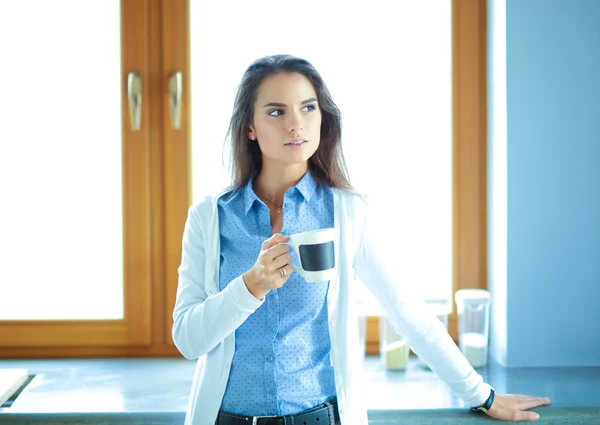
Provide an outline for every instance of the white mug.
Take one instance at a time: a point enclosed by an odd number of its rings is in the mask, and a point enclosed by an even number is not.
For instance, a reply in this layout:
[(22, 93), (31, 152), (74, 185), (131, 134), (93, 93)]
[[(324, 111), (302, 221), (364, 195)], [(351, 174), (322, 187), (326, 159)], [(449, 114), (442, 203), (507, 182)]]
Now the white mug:
[(327, 228), (290, 235), (290, 241), (285, 244), (290, 246), (294, 250), (300, 262), (299, 266), (292, 264), (295, 270), (308, 282), (318, 282), (330, 280), (335, 277), (337, 270), (335, 259), (335, 251), (334, 246), (335, 232), (335, 228)]

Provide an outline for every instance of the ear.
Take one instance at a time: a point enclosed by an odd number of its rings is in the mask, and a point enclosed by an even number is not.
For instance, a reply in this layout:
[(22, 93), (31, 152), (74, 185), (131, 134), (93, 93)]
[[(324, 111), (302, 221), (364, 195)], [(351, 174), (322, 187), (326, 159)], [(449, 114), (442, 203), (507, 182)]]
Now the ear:
[(248, 138), (251, 140), (256, 141), (256, 132), (254, 127), (251, 123), (249, 126)]

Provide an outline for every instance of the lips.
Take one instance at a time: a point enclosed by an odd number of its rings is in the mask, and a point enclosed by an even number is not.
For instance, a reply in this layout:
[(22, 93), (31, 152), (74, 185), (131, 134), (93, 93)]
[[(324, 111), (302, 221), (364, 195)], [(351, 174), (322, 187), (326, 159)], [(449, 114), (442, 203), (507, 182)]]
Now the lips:
[(295, 138), (284, 144), (287, 146), (299, 146), (307, 142), (307, 140), (303, 138)]

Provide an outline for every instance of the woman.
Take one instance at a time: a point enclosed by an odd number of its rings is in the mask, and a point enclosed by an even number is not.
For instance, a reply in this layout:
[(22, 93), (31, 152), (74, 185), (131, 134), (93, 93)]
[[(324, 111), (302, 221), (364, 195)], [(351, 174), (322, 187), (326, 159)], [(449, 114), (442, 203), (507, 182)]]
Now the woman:
[[(320, 424), (368, 424), (361, 394), (360, 357), (356, 322), (354, 277), (355, 272), (379, 300), (397, 331), (404, 336), (408, 343), (453, 390), (471, 406), (482, 406), (491, 417), (507, 420), (535, 420), (538, 414), (521, 411), (549, 403), (548, 399), (522, 396), (496, 395), (462, 355), (439, 320), (395, 278), (391, 253), (377, 251), (376, 236), (385, 237), (385, 224), (367, 199), (354, 192), (348, 178), (342, 153), (340, 113), (318, 72), (305, 60), (283, 54), (258, 59), (246, 71), (239, 86), (229, 130), (232, 153), (232, 187), (217, 196), (207, 198), (190, 208), (184, 232), (177, 299), (174, 311), (173, 340), (187, 359), (198, 359), (185, 424)], [(291, 234), (334, 226), (336, 231), (338, 277), (331, 281), (307, 284), (291, 265), (292, 258), (285, 243)]]

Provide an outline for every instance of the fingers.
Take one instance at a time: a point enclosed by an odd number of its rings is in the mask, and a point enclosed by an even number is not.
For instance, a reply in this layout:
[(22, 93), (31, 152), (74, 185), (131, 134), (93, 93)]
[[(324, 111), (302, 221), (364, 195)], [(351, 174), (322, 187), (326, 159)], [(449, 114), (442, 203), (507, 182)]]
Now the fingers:
[(515, 422), (524, 421), (535, 421), (539, 419), (540, 415), (535, 412), (525, 411), (513, 411), (513, 412), (510, 419), (508, 419)]
[[(274, 236), (266, 240), (263, 244), (263, 251), (261, 257), (261, 262), (264, 269), (271, 270), (277, 269), (291, 262), (292, 259), (289, 253), (288, 247), (283, 242), (290, 239), (280, 234), (275, 234)], [(270, 245), (274, 242), (277, 242), (273, 245)]]
[(262, 246), (262, 250), (267, 250), (273, 247), (278, 244), (289, 241), (289, 236), (285, 236), (280, 233), (276, 233), (273, 235), (268, 239), (263, 242)]
[(291, 256), (288, 254), (283, 254), (270, 263), (263, 266), (263, 272), (266, 277), (274, 283), (278, 282), (282, 277), (286, 282), (293, 271), (292, 265), (290, 264), (291, 260)]
[(293, 267), (292, 266), (288, 264), (278, 269), (279, 272), (281, 277), (285, 279), (287, 282), (287, 280), (293, 271)]
[(271, 261), (273, 261), (280, 256), (284, 255), (289, 254), (289, 250), (285, 244), (278, 244), (270, 248), (265, 252), (265, 256)]
[(291, 262), (291, 257), (288, 250), (286, 245), (278, 244), (262, 252), (259, 260), (263, 268), (268, 271), (271, 271), (283, 266)]
[(515, 403), (514, 406), (520, 410), (526, 410), (537, 407), (551, 404), (550, 399), (545, 397), (539, 397), (523, 395), (515, 394), (506, 394), (501, 397), (506, 397), (511, 403)]
[(533, 408), (550, 404), (550, 400), (548, 398), (530, 397), (526, 397), (520, 401), (520, 409), (523, 410), (528, 410)]
[(284, 243), (290, 240), (289, 236), (284, 236), (280, 233), (276, 233), (262, 244), (262, 248), (256, 266), (258, 266), (257, 271), (258, 280), (262, 283), (263, 287), (272, 289), (277, 287), (281, 287), (289, 278), (293, 271), (293, 267), (290, 265), (292, 258), (287, 247)]
[(492, 405), (492, 407), (488, 410), (487, 414), (492, 417), (500, 420), (517, 422), (518, 421), (534, 421), (539, 419), (539, 414), (529, 411), (523, 411), (515, 409), (507, 409)]
[(283, 267), (291, 263), (292, 259), (291, 255), (287, 252), (277, 257), (273, 260), (271, 264), (273, 269), (278, 269)]
[(550, 399), (543, 397), (535, 397), (522, 395), (506, 394), (496, 395), (494, 402), (488, 412), (488, 415), (500, 420), (511, 421), (534, 421), (539, 419), (539, 413), (526, 410), (550, 404)]
[[(290, 275), (293, 271), (293, 267), (290, 265), (292, 258), (286, 245), (281, 242), (290, 239), (280, 234), (275, 234), (274, 236), (263, 243), (263, 251), (260, 256), (259, 261), (264, 275), (268, 279), (275, 283), (282, 278), (284, 278), (286, 282)], [(278, 242), (274, 245), (270, 245), (274, 242)]]

